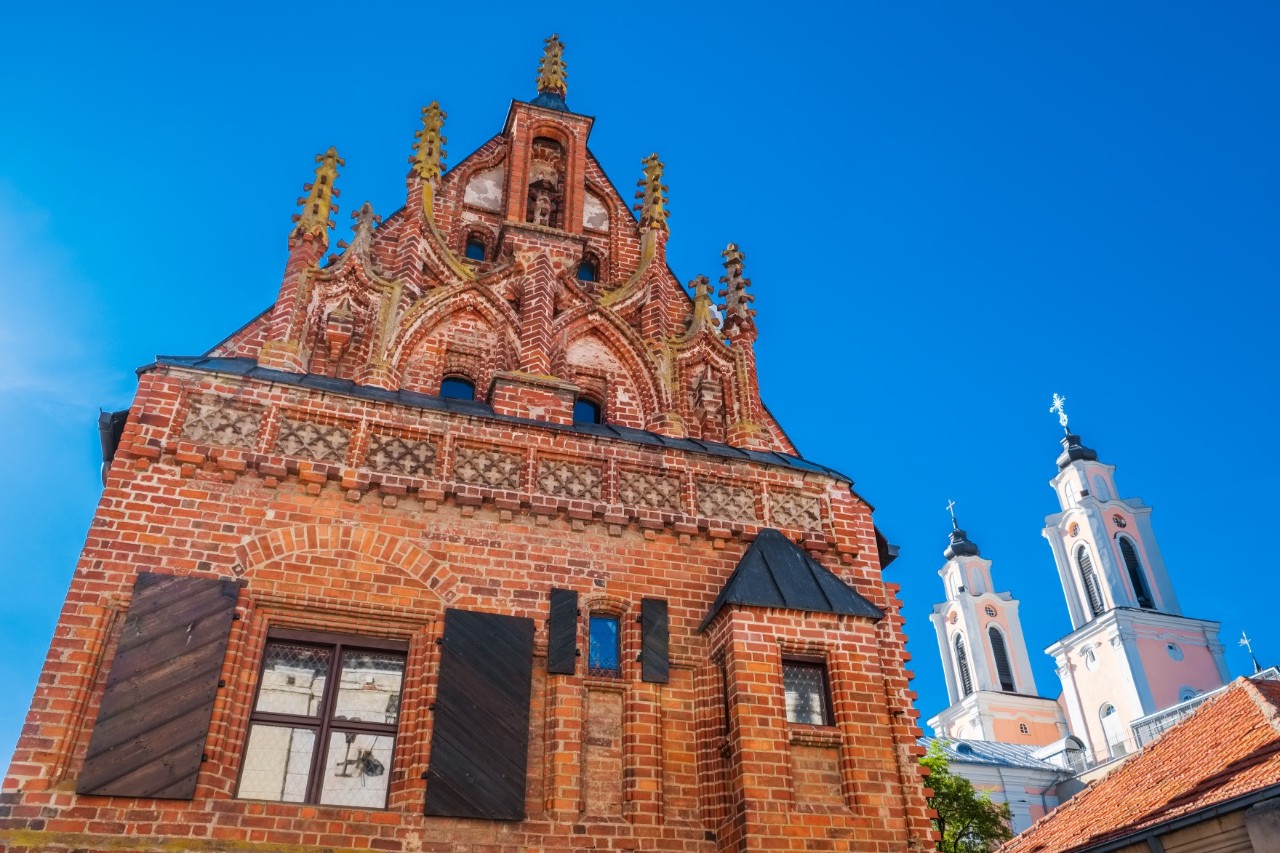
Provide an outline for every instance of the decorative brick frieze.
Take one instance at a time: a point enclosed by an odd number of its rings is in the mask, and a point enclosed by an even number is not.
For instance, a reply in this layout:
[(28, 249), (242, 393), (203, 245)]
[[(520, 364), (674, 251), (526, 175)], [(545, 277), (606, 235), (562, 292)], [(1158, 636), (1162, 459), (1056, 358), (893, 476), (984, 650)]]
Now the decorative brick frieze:
[(470, 447), (458, 447), (455, 452), (455, 459), (453, 469), (453, 480), (458, 483), (496, 489), (520, 490), (521, 485), (521, 475), (523, 460), (519, 455), (503, 452), (499, 450)]
[(256, 448), (265, 410), (262, 406), (238, 403), (212, 395), (204, 395), (190, 400), (186, 418), (180, 434), (182, 439), (195, 443), (220, 445), (250, 450)]
[(603, 469), (597, 465), (576, 463), (552, 459), (539, 459), (535, 484), (538, 491), (548, 495), (599, 501), (602, 495)]
[(698, 514), (710, 518), (719, 518), (734, 521), (755, 523), (758, 519), (753, 491), (746, 487), (715, 482), (698, 482), (697, 487), (697, 500)]
[(345, 461), (352, 432), (344, 427), (282, 417), (274, 446), (275, 453), (329, 463), (340, 464)]
[(374, 433), (370, 438), (364, 462), (367, 467), (376, 471), (399, 474), (416, 477), (426, 477), (431, 476), (437, 454), (437, 447), (426, 439), (413, 439), (379, 433)]
[(618, 499), (621, 504), (630, 507), (655, 509), (672, 512), (682, 512), (680, 479), (675, 476), (635, 470), (625, 470), (620, 473)]
[(822, 516), (821, 500), (818, 496), (786, 491), (771, 491), (770, 496), (770, 520), (774, 526), (802, 530), (817, 530), (821, 528)]

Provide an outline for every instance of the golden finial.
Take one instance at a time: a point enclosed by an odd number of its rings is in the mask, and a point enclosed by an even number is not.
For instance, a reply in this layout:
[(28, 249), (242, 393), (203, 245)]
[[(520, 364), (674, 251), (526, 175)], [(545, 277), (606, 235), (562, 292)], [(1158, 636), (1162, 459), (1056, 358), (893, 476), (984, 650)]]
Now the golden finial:
[(439, 178), (443, 170), (443, 161), (446, 153), (443, 147), (448, 140), (440, 133), (447, 115), (440, 107), (436, 100), (426, 107), (422, 108), (422, 119), (423, 127), (415, 133), (416, 144), (414, 157), (410, 159), (418, 176), (424, 181), (433, 182)]
[(292, 233), (294, 238), (319, 237), (327, 242), (327, 230), (334, 226), (330, 216), (338, 210), (338, 205), (332, 200), (341, 194), (335, 185), (338, 166), (345, 166), (345, 161), (339, 157), (335, 148), (331, 147), (324, 153), (315, 157), (317, 165), (314, 181), (303, 185), (308, 194), (305, 198), (299, 198), (297, 203), (302, 206), (302, 213), (292, 215), (292, 221), (297, 224)]
[(669, 187), (661, 183), (664, 167), (657, 154), (653, 153), (642, 160), (644, 177), (636, 185), (642, 188), (634, 196), (642, 201), (634, 207), (640, 212), (640, 225), (642, 229), (648, 229), (668, 231), (667, 220), (669, 214), (666, 208), (667, 199), (665, 195)]
[(567, 73), (563, 55), (564, 45), (560, 42), (558, 34), (554, 34), (545, 41), (544, 53), (539, 63), (538, 70), (537, 89), (539, 93), (555, 94), (563, 98), (567, 95)]
[(731, 242), (722, 253), (726, 274), (720, 277), (720, 283), (726, 286), (717, 294), (725, 299), (723, 330), (726, 339), (732, 340), (745, 334), (754, 335), (755, 329), (754, 318), (756, 311), (749, 306), (755, 297), (745, 291), (750, 286), (751, 280), (742, 276), (745, 256), (738, 248), (736, 244)]

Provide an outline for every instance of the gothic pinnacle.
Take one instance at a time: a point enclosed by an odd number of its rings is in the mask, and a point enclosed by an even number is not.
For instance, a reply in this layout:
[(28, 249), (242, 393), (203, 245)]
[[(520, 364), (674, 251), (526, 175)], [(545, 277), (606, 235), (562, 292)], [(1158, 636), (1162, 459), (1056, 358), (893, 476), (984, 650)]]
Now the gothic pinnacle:
[(408, 160), (413, 166), (413, 171), (422, 182), (423, 206), (425, 216), (429, 221), (433, 219), (433, 210), (434, 188), (443, 171), (443, 163), (446, 153), (443, 146), (448, 141), (441, 132), (447, 114), (441, 109), (437, 101), (433, 101), (422, 109), (422, 128), (415, 132), (415, 155)]
[(332, 146), (324, 153), (316, 156), (315, 180), (303, 186), (308, 195), (304, 198), (299, 198), (297, 203), (302, 207), (301, 212), (293, 215), (292, 221), (297, 224), (290, 236), (296, 239), (318, 239), (327, 244), (327, 231), (334, 226), (331, 217), (339, 208), (333, 200), (341, 194), (335, 185), (338, 166), (345, 166), (345, 162)]
[(756, 312), (749, 304), (754, 301), (754, 296), (746, 291), (752, 281), (742, 275), (745, 256), (738, 248), (736, 244), (731, 242), (722, 253), (726, 274), (718, 279), (725, 287), (717, 293), (725, 299), (723, 330), (726, 341), (745, 336), (753, 340), (755, 332), (754, 316)]
[(562, 99), (567, 95), (567, 73), (563, 55), (564, 45), (560, 42), (558, 34), (552, 34), (545, 42), (544, 52), (538, 67), (537, 90), (539, 94), (557, 95)]
[(666, 208), (668, 187), (662, 183), (664, 165), (659, 159), (656, 152), (642, 159), (644, 177), (636, 184), (641, 188), (634, 196), (642, 201), (634, 207), (640, 214), (640, 226), (642, 230), (654, 230), (669, 231), (667, 221), (669, 214)]

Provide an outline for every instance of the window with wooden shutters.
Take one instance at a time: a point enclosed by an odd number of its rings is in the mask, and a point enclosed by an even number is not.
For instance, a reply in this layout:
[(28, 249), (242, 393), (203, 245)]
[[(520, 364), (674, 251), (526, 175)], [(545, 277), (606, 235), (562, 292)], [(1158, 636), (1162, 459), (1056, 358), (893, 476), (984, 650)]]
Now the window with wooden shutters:
[(267, 643), (243, 755), (237, 794), (241, 798), (378, 808), (385, 808), (400, 710), (406, 656), (404, 643), (355, 637), (274, 630)]
[(589, 644), (588, 653), (588, 674), (592, 676), (616, 678), (621, 676), (621, 622), (619, 616), (603, 613), (594, 613), (589, 616), (588, 633)]
[(239, 581), (139, 572), (84, 762), (76, 783), (77, 794), (182, 799), (193, 798), (240, 586)]
[(1003, 635), (996, 627), (992, 626), (988, 630), (990, 642), (1001, 690), (1008, 692), (1015, 692), (1016, 688), (1012, 669)]
[(957, 635), (955, 639), (955, 649), (956, 663), (962, 690), (962, 696), (967, 696), (973, 693), (973, 686), (964, 641), (962, 635)]
[(424, 811), (426, 815), (505, 820), (524, 820), (534, 627), (531, 619), (453, 609), (446, 611), (440, 658), (439, 684), (434, 705), (433, 726)]
[(1091, 612), (1094, 617), (1101, 616), (1105, 609), (1097, 576), (1092, 565), (1091, 559), (1085, 547), (1081, 545), (1077, 552), (1077, 562), (1088, 600)]
[(1126, 536), (1118, 536), (1119, 545), (1139, 607), (1146, 609), (1154, 609), (1154, 602), (1146, 581), (1145, 573), (1133, 542)]

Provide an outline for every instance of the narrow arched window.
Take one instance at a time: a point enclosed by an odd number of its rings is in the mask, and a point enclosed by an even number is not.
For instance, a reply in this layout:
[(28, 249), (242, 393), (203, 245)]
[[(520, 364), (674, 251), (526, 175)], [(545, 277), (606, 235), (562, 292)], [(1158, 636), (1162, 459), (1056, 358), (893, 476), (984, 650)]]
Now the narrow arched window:
[(597, 424), (602, 423), (602, 408), (598, 402), (585, 398), (580, 398), (574, 403), (573, 416), (573, 423), (582, 423)]
[(585, 282), (593, 282), (597, 281), (598, 273), (598, 268), (596, 263), (591, 258), (584, 258), (579, 265), (577, 271), (577, 280)]
[(1092, 565), (1091, 559), (1085, 547), (1081, 546), (1077, 552), (1077, 560), (1078, 566), (1088, 599), (1089, 606), (1093, 617), (1101, 616), (1104, 611), (1104, 606), (1097, 576)]
[(962, 689), (962, 695), (967, 696), (973, 693), (973, 684), (963, 638), (960, 634), (955, 637), (955, 647), (956, 663)]
[(1003, 636), (999, 630), (993, 626), (989, 628), (989, 636), (992, 652), (1001, 689), (1007, 692), (1015, 692), (1016, 690), (1012, 669)]
[(440, 396), (447, 399), (470, 400), (475, 399), (475, 385), (469, 380), (461, 377), (451, 376), (444, 378), (441, 384)]
[(1119, 716), (1114, 705), (1107, 703), (1101, 707), (1099, 714), (1105, 740), (1109, 751), (1110, 757), (1115, 758), (1125, 755), (1128, 751), (1124, 730)]
[(484, 242), (477, 238), (473, 237), (468, 239), (465, 245), (465, 258), (477, 261), (484, 261), (486, 257), (486, 247)]
[(1146, 609), (1154, 609), (1154, 604), (1141, 563), (1133, 543), (1127, 536), (1118, 537), (1120, 548), (1139, 607)]

